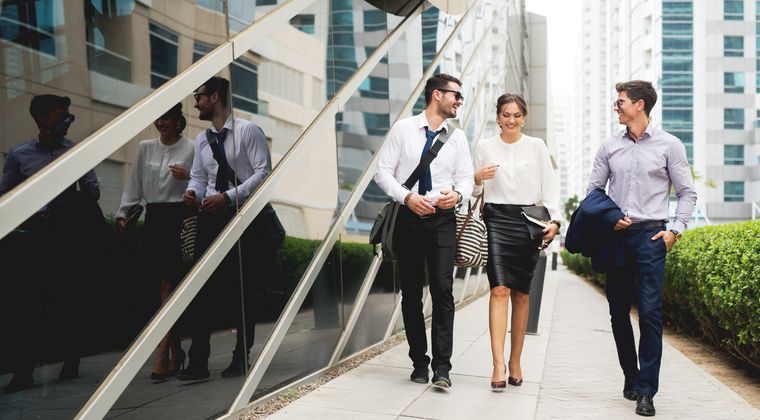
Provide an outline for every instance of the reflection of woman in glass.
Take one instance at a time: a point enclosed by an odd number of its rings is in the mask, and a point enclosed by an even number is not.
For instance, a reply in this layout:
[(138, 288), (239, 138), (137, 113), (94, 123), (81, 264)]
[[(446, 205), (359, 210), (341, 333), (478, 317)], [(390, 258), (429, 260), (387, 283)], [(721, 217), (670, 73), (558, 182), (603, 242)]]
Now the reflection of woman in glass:
[[(526, 102), (520, 95), (506, 94), (497, 99), (497, 122), (501, 129), (500, 135), (479, 141), (474, 151), (475, 184), (474, 195), (484, 194), (484, 218), (488, 232), (488, 259), (487, 272), (491, 289), (489, 307), (489, 323), (493, 361), (491, 388), (495, 391), (502, 391), (508, 383), (517, 386), (523, 382), (520, 359), (525, 337), (528, 317), (530, 284), (541, 249), (553, 239), (559, 228), (559, 223), (553, 220), (543, 231), (543, 245), (540, 239), (531, 239), (521, 207), (535, 205), (541, 205), (547, 208), (552, 219), (558, 215), (558, 185), (548, 151), (543, 140), (522, 134), (521, 129), (524, 125), (527, 112)], [(511, 297), (512, 302), (511, 337), (510, 359), (507, 367), (504, 360), (504, 344), (506, 335), (508, 301)], [(509, 376), (505, 378), (508, 367)]]
[[(116, 215), (118, 230), (124, 232), (127, 228), (125, 217), (130, 208), (143, 200), (147, 203), (144, 230), (144, 240), (150, 260), (142, 264), (160, 284), (160, 297), (162, 303), (166, 301), (177, 284), (182, 278), (186, 268), (181, 259), (180, 248), (180, 233), (183, 218), (187, 216), (187, 207), (183, 203), (182, 195), (188, 186), (189, 174), (194, 155), (194, 143), (181, 135), (187, 123), (182, 113), (182, 105), (178, 103), (154, 122), (155, 126), (160, 134), (160, 138), (141, 141), (139, 146), (130, 177), (122, 195), (120, 207)], [(160, 380), (176, 374), (184, 363), (185, 355), (180, 346), (179, 338), (170, 331), (159, 344), (151, 379)]]

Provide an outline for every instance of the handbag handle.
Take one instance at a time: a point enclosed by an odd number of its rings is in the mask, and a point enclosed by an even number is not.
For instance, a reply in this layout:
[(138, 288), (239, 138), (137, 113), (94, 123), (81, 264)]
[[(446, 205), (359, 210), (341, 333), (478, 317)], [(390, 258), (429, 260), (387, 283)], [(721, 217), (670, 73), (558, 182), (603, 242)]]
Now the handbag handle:
[(472, 218), (475, 208), (479, 208), (482, 212), (483, 204), (483, 198), (484, 194), (477, 197), (475, 202), (475, 206), (472, 206), (470, 202), (468, 202), (468, 213), (462, 225), (461, 229), (457, 232), (456, 241), (457, 245), (459, 242), (461, 237)]

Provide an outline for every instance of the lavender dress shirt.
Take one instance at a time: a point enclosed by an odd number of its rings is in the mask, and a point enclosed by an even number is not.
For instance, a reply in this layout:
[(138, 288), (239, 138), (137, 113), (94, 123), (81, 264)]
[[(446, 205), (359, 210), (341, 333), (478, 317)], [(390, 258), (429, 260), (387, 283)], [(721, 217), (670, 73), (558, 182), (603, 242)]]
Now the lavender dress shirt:
[(693, 185), (693, 180), (684, 145), (678, 138), (654, 126), (650, 123), (639, 140), (634, 140), (625, 129), (613, 134), (600, 147), (595, 158), (587, 193), (594, 189), (604, 189), (609, 179), (609, 196), (634, 223), (646, 221), (668, 220), (668, 209), (671, 186), (675, 187), (675, 193), (678, 199), (672, 229), (681, 232), (685, 230), (698, 198)]

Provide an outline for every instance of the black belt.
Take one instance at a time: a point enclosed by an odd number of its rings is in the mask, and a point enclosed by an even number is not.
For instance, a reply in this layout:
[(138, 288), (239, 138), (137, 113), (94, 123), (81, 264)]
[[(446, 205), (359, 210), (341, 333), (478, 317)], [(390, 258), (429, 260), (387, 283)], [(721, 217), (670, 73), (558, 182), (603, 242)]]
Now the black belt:
[(401, 207), (405, 209), (409, 212), (408, 213), (421, 219), (427, 219), (433, 217), (449, 214), (456, 212), (454, 207), (446, 209), (435, 207), (435, 213), (429, 214), (424, 216), (420, 216), (413, 212), (409, 207), (405, 205)]
[(647, 230), (657, 228), (661, 228), (661, 229), (665, 227), (665, 222), (657, 220), (658, 221), (647, 221), (632, 223), (629, 227), (624, 230), (628, 231), (632, 231)]

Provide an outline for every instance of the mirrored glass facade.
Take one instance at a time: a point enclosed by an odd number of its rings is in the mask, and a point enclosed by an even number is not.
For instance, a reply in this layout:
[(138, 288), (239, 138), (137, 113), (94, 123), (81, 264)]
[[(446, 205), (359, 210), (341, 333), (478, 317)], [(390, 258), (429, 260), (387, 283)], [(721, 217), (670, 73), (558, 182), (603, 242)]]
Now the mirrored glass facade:
[[(0, 158), (4, 169), (0, 198), (1, 324), (6, 334), (0, 357), (0, 418), (156, 418), (199, 419), (220, 417), (382, 341), (403, 325), (395, 314), (401, 289), (391, 264), (381, 263), (367, 240), (373, 220), (388, 199), (371, 180), (375, 158), (392, 123), (415, 113), (423, 73), (431, 69), (461, 77), (466, 99), (459, 122), (472, 144), (494, 132), (493, 102), (509, 86), (525, 86), (522, 55), (525, 31), (509, 32), (509, 24), (519, 25), (524, 8), (518, 0), (480, 0), (464, 15), (453, 16), (434, 7), (398, 17), (361, 0), (300, 1), (184, 0), (5, 0), (0, 2)], [(454, 290), (457, 303), (483, 289), (475, 273), (458, 270)], [(64, 173), (56, 165), (74, 161), (87, 163), (64, 172), (75, 181), (61, 188), (47, 186)], [(51, 196), (19, 215), (14, 204)], [(250, 26), (263, 18), (279, 23), (273, 28)], [(215, 75), (228, 81), (230, 86), (203, 82)], [(179, 100), (157, 106), (163, 94)], [(257, 34), (249, 45), (237, 35)], [(390, 36), (398, 27), (402, 33), (391, 43)], [(121, 121), (140, 121), (124, 128)]]

